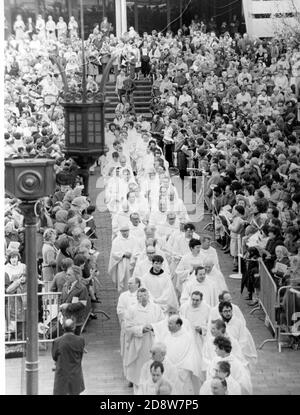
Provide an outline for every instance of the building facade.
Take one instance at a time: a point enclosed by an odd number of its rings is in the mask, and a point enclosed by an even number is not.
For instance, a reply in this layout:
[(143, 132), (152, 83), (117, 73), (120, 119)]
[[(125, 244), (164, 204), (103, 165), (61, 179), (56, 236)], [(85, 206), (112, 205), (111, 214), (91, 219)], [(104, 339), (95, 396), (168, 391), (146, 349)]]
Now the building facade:
[(293, 28), (300, 33), (300, 0), (243, 0), (243, 6), (246, 25), (247, 33), (252, 36), (267, 38), (277, 36), (275, 35), (289, 28)]
[[(131, 25), (141, 34), (145, 31), (149, 33), (154, 29), (158, 31), (165, 31), (170, 28), (174, 33), (184, 24), (189, 25), (192, 19), (206, 20), (207, 21), (213, 16), (219, 27), (224, 20), (229, 24), (234, 14), (236, 15), (239, 21), (243, 21), (242, 14), (242, 0), (195, 0), (83, 0), (85, 35), (86, 37), (91, 32), (95, 23), (100, 23), (105, 15), (114, 28), (114, 32), (118, 35), (123, 34)], [(21, 14), (25, 22), (29, 16), (35, 18), (36, 14), (41, 14), (46, 19), (50, 14), (56, 22), (61, 15), (67, 22), (70, 16), (74, 16), (79, 24), (80, 20), (80, 0), (4, 0), (5, 16), (8, 27), (11, 31), (17, 14)]]

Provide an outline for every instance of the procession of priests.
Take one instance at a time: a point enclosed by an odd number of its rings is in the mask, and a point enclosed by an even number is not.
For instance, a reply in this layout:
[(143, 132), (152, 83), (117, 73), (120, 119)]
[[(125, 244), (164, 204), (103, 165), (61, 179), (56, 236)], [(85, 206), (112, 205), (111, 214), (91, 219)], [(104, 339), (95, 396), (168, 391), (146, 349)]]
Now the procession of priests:
[(198, 234), (177, 189), (170, 178), (168, 165), (161, 148), (152, 137), (148, 123), (144, 121), (134, 125), (125, 123), (116, 129), (113, 123), (107, 132), (106, 142), (111, 144), (106, 156), (101, 158), (101, 170), (105, 185), (105, 203), (112, 216), (112, 243), (108, 271), (119, 294), (117, 312), (120, 324), (120, 348), (125, 378), (136, 394), (165, 394), (202, 395), (215, 395), (220, 390), (229, 395), (252, 394), (250, 371), (256, 363), (257, 354), (253, 340), (240, 309), (233, 304), (220, 266), (217, 252), (211, 245), (211, 237), (207, 234)]

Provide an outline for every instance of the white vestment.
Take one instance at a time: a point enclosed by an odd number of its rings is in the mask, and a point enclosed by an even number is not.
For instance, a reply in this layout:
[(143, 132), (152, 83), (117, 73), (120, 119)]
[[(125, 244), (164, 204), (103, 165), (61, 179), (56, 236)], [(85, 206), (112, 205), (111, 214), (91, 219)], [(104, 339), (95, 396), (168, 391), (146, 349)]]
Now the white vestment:
[[(208, 331), (206, 336), (205, 337), (203, 345), (202, 353), (204, 368), (205, 370), (209, 367), (210, 363), (213, 359), (217, 357), (216, 350), (215, 352), (216, 347), (213, 343), (213, 342), (215, 338), (211, 335), (210, 331)], [(235, 338), (231, 336), (227, 333), (223, 335), (228, 338), (230, 340), (232, 348), (231, 353), (234, 357), (235, 357), (246, 367), (248, 367), (248, 363), (243, 354), (240, 346), (238, 342)]]
[[(190, 302), (184, 303), (180, 308), (180, 315), (188, 320), (193, 328), (193, 332), (196, 344), (199, 352), (202, 357), (203, 340), (204, 342), (210, 311), (210, 306), (203, 301), (202, 300), (199, 307), (193, 307)], [(194, 329), (200, 326), (204, 333), (200, 334)]]
[(183, 286), (182, 294), (180, 300), (181, 306), (184, 302), (188, 301), (193, 291), (200, 291), (203, 295), (203, 299), (209, 306), (214, 307), (218, 302), (218, 290), (215, 284), (206, 277), (202, 283), (198, 282), (194, 274), (191, 277)]
[[(232, 312), (233, 316), (238, 318), (239, 319), (246, 325), (246, 322), (241, 310), (240, 309), (237, 305), (231, 303), (232, 307)], [(219, 304), (212, 308), (211, 307), (210, 318), (210, 324), (212, 320), (222, 319), (221, 315), (220, 315), (218, 307), (219, 307)]]
[[(240, 395), (242, 394), (241, 389), (241, 387), (237, 381), (230, 375), (226, 378), (228, 395)], [(212, 379), (207, 379), (202, 385), (200, 389), (199, 395), (212, 395), (211, 386)]]
[(125, 318), (126, 314), (131, 306), (137, 305), (137, 293), (136, 291), (132, 293), (128, 290), (120, 294), (118, 301), (117, 308), (117, 313), (119, 320), (121, 328), (120, 333), (120, 353), (122, 357), (124, 356), (124, 352), (126, 347), (125, 338)]
[(223, 275), (221, 271), (214, 265), (210, 273), (206, 273), (206, 278), (213, 282), (214, 282), (217, 287), (218, 291), (218, 295), (221, 294), (222, 291), (228, 291), (228, 288)]
[(189, 253), (183, 256), (180, 261), (176, 269), (177, 280), (176, 281), (177, 285), (176, 286), (177, 289), (181, 294), (182, 290), (182, 284), (189, 279), (191, 271), (193, 271), (194, 267), (195, 266), (199, 265), (203, 265), (203, 263), (200, 257), (200, 255), (193, 255), (191, 251)]
[(243, 354), (251, 366), (255, 365), (257, 358), (257, 353), (255, 344), (252, 336), (244, 323), (239, 319), (233, 316), (230, 321), (226, 325), (226, 329), (227, 333), (237, 340), (241, 347)]
[[(144, 259), (143, 255), (142, 257), (139, 257), (136, 263), (133, 274), (133, 277), (137, 277), (140, 278), (146, 274), (151, 269), (153, 265), (151, 259), (150, 261), (147, 255)], [(166, 275), (170, 276), (169, 266), (167, 261), (165, 259), (162, 265), (162, 269), (165, 271)], [(161, 255), (161, 254), (162, 253), (158, 254)]]
[(252, 386), (250, 374), (243, 364), (234, 356), (231, 354), (228, 356), (222, 358), (218, 356), (211, 361), (207, 371), (207, 379), (213, 378), (215, 374), (214, 370), (218, 361), (226, 361), (230, 363), (231, 376), (238, 382), (242, 389), (242, 394), (252, 394)]
[(220, 270), (218, 255), (216, 249), (210, 246), (208, 249), (206, 249), (200, 248), (200, 255), (204, 262), (207, 260), (211, 260), (218, 270)]
[(138, 303), (137, 305), (130, 307), (126, 315), (125, 321), (126, 341), (128, 343), (128, 347), (124, 356), (124, 363), (126, 379), (136, 385), (139, 385), (140, 373), (141, 369), (145, 362), (149, 360), (150, 351), (153, 344), (154, 335), (153, 332), (149, 332), (143, 333), (143, 326), (161, 321), (164, 317), (162, 310), (158, 305), (151, 301), (144, 307)]
[(118, 235), (112, 242), (112, 246), (110, 256), (108, 271), (114, 283), (119, 291), (124, 291), (128, 289), (128, 280), (131, 276), (133, 266), (131, 258), (127, 258), (123, 256), (126, 252), (130, 252), (133, 257), (135, 250), (135, 240), (129, 236), (128, 238), (123, 238), (122, 235)]
[(162, 307), (163, 311), (167, 310), (168, 306), (178, 307), (178, 302), (175, 290), (173, 285), (171, 279), (170, 275), (169, 275), (162, 270), (163, 272), (157, 275), (149, 271), (145, 274), (143, 276), (141, 279), (142, 286), (146, 288), (150, 293), (155, 303)]
[[(170, 332), (165, 336), (164, 342), (167, 348), (167, 352), (168, 358), (172, 364), (176, 366), (178, 370), (179, 378), (181, 384), (180, 387), (181, 389), (179, 393), (185, 395), (193, 395), (198, 393), (200, 385), (200, 381), (202, 380), (202, 360), (197, 348), (192, 332), (185, 330), (183, 327), (175, 333)], [(195, 389), (198, 383), (198, 388), (196, 391)]]
[[(164, 369), (163, 378), (168, 381), (171, 385), (172, 386), (172, 390), (171, 395), (175, 395), (180, 393), (178, 372), (176, 366), (170, 362), (166, 356), (163, 361), (162, 363), (164, 367)], [(151, 377), (150, 368), (150, 367), (153, 362), (152, 358), (146, 362), (143, 366), (141, 370), (140, 381), (139, 385), (143, 384), (144, 383), (152, 381)], [(138, 393), (139, 394), (143, 394), (141, 393), (140, 392), (140, 388), (139, 386)]]

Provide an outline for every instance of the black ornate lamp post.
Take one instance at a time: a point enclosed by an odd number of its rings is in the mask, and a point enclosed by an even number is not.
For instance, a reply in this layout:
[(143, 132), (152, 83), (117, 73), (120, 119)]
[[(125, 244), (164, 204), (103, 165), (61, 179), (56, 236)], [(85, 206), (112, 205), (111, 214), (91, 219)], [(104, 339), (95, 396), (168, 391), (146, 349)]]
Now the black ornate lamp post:
[(55, 185), (54, 160), (46, 159), (14, 159), (5, 161), (5, 187), (7, 192), (22, 201), (20, 207), (24, 216), (25, 224), (25, 253), (27, 269), (26, 282), (27, 280), (27, 299), (26, 322), (26, 391), (27, 395), (38, 395), (38, 286), (36, 252), (36, 229), (37, 219), (34, 211), (34, 207), (37, 200), (45, 196), (53, 194), (55, 189)]

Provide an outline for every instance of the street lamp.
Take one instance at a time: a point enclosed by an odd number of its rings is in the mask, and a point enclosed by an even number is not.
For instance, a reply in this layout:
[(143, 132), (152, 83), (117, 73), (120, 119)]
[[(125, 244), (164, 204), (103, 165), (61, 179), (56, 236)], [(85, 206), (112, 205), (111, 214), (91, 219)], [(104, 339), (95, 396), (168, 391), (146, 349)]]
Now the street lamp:
[(37, 220), (34, 207), (37, 201), (41, 198), (53, 194), (55, 189), (55, 184), (54, 159), (40, 159), (12, 159), (5, 160), (5, 188), (8, 193), (21, 200), (20, 207), (24, 216), (25, 228), (25, 246), (27, 293), (26, 328), (26, 362), (25, 366), (26, 376), (26, 391), (27, 395), (38, 395), (38, 288), (38, 284), (36, 254), (36, 228)]

